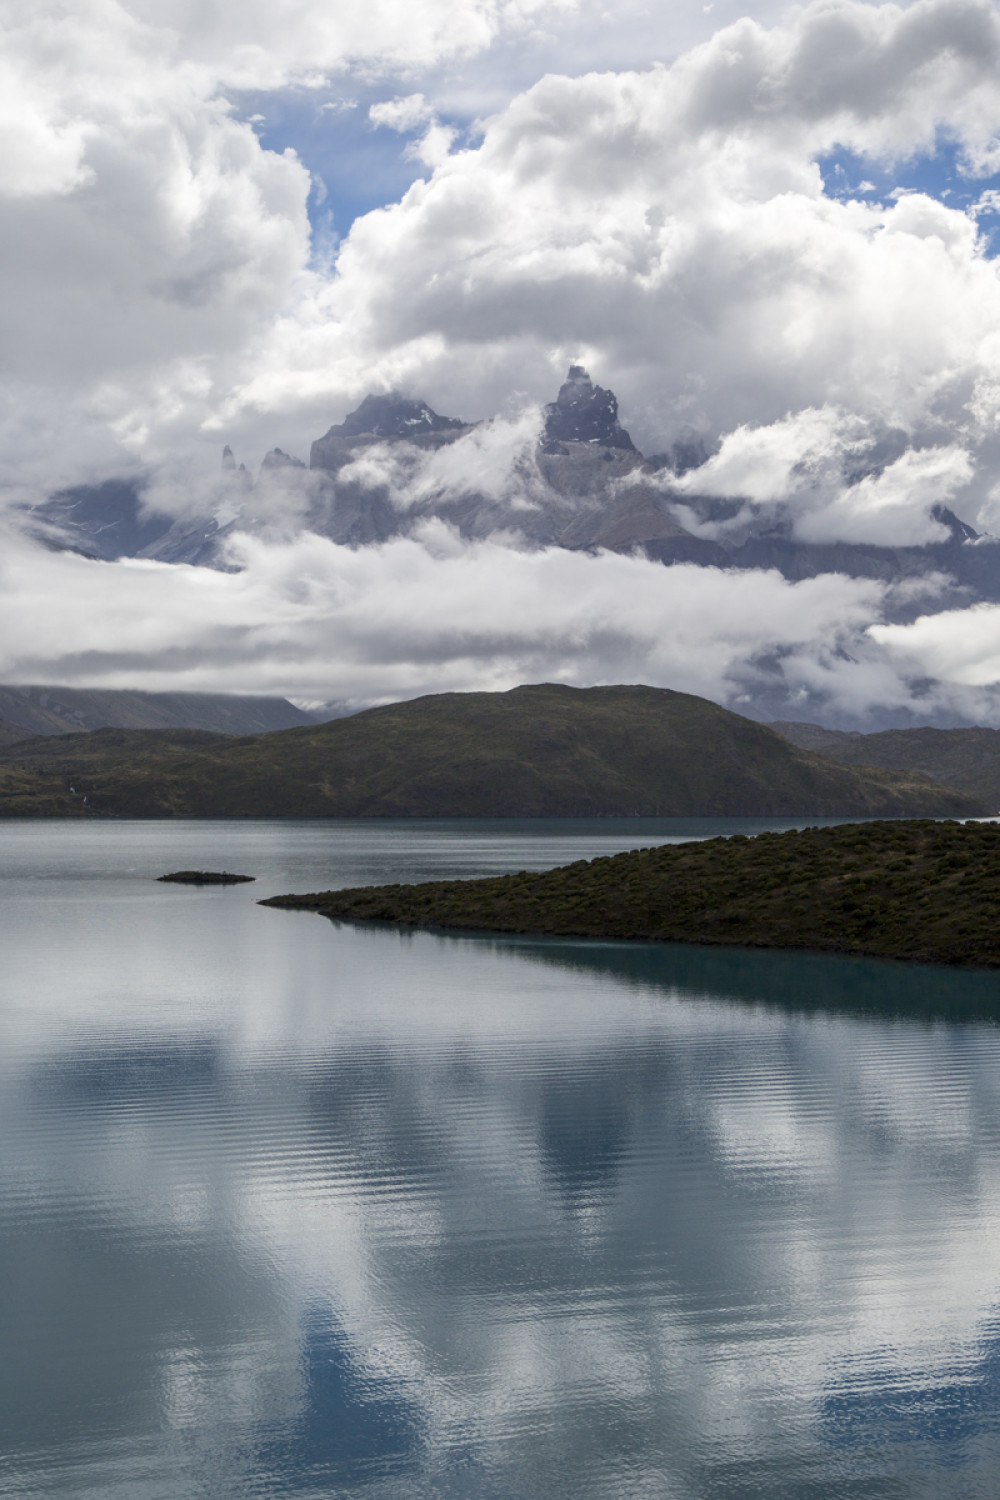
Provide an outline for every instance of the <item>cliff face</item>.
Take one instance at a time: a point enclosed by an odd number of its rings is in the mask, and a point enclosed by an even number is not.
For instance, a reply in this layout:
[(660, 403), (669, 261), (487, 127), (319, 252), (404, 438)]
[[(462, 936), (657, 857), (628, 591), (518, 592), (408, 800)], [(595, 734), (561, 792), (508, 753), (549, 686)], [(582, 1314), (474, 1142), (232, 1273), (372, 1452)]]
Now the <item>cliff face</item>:
[(569, 368), (567, 379), (559, 391), (556, 402), (545, 407), (544, 448), (547, 452), (557, 451), (559, 443), (593, 443), (609, 449), (617, 448), (633, 453), (637, 451), (628, 433), (619, 423), (617, 397), (610, 391), (593, 384), (587, 371), (581, 366), (574, 365)]

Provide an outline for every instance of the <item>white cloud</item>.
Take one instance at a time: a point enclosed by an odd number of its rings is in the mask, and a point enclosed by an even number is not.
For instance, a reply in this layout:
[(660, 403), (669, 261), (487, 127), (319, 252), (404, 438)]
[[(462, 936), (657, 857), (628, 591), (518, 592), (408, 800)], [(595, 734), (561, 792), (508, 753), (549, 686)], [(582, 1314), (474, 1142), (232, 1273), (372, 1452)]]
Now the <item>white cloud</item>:
[(388, 67), (398, 47), (417, 65), (439, 51), (481, 45), (536, 14), (535, 8), (374, 5), (335, 12), (306, 3), (240, 8), (163, 3), (126, 7), (96, 0), (72, 14), (48, 0), (26, 28), (8, 16), (9, 61), (39, 101), (17, 115), (46, 145), (7, 152), (7, 177), (42, 194), (45, 206), (9, 213), (3, 260), (9, 370), (32, 407), (57, 398), (97, 428), (156, 454), (222, 424), (243, 438), (270, 421), (266, 441), (301, 446), (323, 416), (373, 384), (406, 380), (479, 417), (495, 409), (512, 388), (543, 400), (566, 359), (583, 353), (618, 391), (639, 439), (652, 446), (686, 424), (720, 433), (833, 401), (913, 424), (933, 410), (957, 421), (1000, 325), (1000, 291), (968, 216), (914, 194), (890, 208), (826, 200), (812, 156), (837, 142), (884, 153), (910, 151), (945, 127), (982, 152), (999, 122), (991, 66), (999, 27), (990, 4), (923, 0), (905, 10), (824, 0), (769, 31), (745, 19), (663, 68), (542, 80), (487, 124), (481, 146), (456, 153), (425, 90), (382, 103), (379, 118), (429, 125), (421, 150), (436, 170), (398, 205), (357, 223), (332, 282), (308, 271), (307, 172), (295, 159), (263, 150), (250, 128), (228, 117), (216, 91), (257, 66), (297, 79), (364, 55)]
[(984, 213), (993, 214), (1000, 212), (1000, 191), (993, 189), (988, 189), (982, 193), (974, 204), (970, 206), (969, 212), (976, 217)]
[(507, 32), (517, 33), (547, 16), (573, 11), (575, 0), (366, 0), (366, 4), (317, 4), (315, 0), (242, 0), (238, 7), (226, 0), (124, 0), (127, 11), (149, 25), (181, 40), (184, 52), (230, 88), (274, 88), (291, 81), (311, 82), (354, 63), (407, 69), (426, 68), (448, 58), (469, 56), (486, 48)]
[(440, 166), (447, 157), (457, 134), (455, 129), (440, 122), (435, 111), (425, 100), (420, 93), (374, 104), (369, 108), (369, 117), (375, 126), (385, 126), (401, 133), (409, 133), (423, 127), (423, 133), (419, 141), (411, 142), (404, 154), (432, 168)]
[(422, 92), (377, 103), (369, 108), (369, 117), (375, 125), (382, 126), (404, 133), (409, 132), (426, 125), (436, 118), (434, 109), (428, 104)]
[(428, 450), (404, 443), (377, 443), (363, 449), (338, 471), (338, 480), (371, 490), (386, 489), (393, 505), (404, 511), (429, 502), (445, 503), (473, 494), (495, 501), (508, 501), (514, 509), (529, 510), (544, 499), (553, 500), (534, 459), (543, 419), (538, 407), (528, 407), (515, 417), (485, 421), (442, 448)]
[(879, 474), (863, 477), (857, 484), (841, 488), (826, 507), (812, 511), (796, 519), (795, 534), (804, 540), (819, 542), (839, 540), (887, 545), (917, 545), (947, 539), (947, 529), (931, 517), (932, 508), (946, 505), (970, 480), (973, 469), (967, 452), (953, 446), (906, 452)]
[[(693, 429), (722, 444), (708, 469), (719, 488), (783, 515), (806, 540), (926, 541), (939, 535), (929, 509), (944, 500), (970, 519), (989, 514), (1000, 461), (1000, 282), (970, 216), (916, 192), (885, 204), (828, 199), (814, 158), (838, 144), (891, 162), (951, 135), (972, 171), (990, 166), (999, 124), (1000, 16), (989, 0), (919, 0), (905, 8), (820, 0), (769, 28), (743, 18), (664, 66), (544, 78), (484, 121), (478, 143), (456, 151), (429, 71), (457, 58), (573, 19), (573, 5), (383, 0), (345, 10), (297, 0), (240, 8), (165, 0), (42, 0), (28, 15), (10, 0), (0, 6), (14, 105), (0, 116), (4, 234), (0, 239), (3, 424), (0, 476), (17, 497), (104, 471), (171, 462), (158, 482), (166, 494), (198, 444), (258, 454), (275, 444), (299, 452), (365, 390), (405, 387), (468, 419), (549, 399), (568, 361), (580, 360), (620, 396), (623, 419), (648, 452)], [(363, 568), (365, 589), (400, 629), (398, 670), (390, 670), (389, 626), (374, 675), (368, 624), (355, 677), (384, 693), (545, 673), (649, 675), (721, 694), (775, 652), (785, 680), (853, 702), (903, 700), (909, 689), (865, 624), (877, 616), (878, 590), (840, 580), (800, 587), (607, 559), (531, 562), (515, 551), (436, 557), (417, 541), (332, 565), (319, 542), (279, 556), (341, 590)], [(350, 70), (393, 76), (400, 91), (374, 118), (416, 131), (429, 173), (398, 202), (358, 220), (330, 272), (310, 262), (309, 173), (293, 152), (269, 152), (226, 103), (227, 89), (305, 86)], [(150, 648), (149, 669), (212, 676), (231, 650), (245, 678), (283, 690), (320, 679), (314, 637), (354, 662), (353, 625), (313, 623), (272, 652), (266, 631), (286, 617), (278, 554), (247, 547), (245, 586), (151, 573), (114, 573), (122, 610), (161, 589), (164, 639)], [(495, 424), (394, 480), (398, 502), (518, 473), (516, 424)], [(413, 603), (437, 622), (424, 676), (385, 588), (405, 557), (423, 577)], [(95, 611), (93, 658), (104, 661), (114, 644), (79, 564), (20, 559), (40, 591), (78, 587)], [(845, 485), (844, 459), (891, 427), (914, 441), (876, 475)], [(524, 582), (567, 568), (593, 615), (577, 620), (554, 582), (555, 618), (527, 607)], [(842, 662), (809, 612), (823, 592), (849, 601), (854, 665)], [(708, 625), (722, 578), (745, 618), (775, 614), (775, 630)], [(33, 649), (13, 618), (8, 673)], [(80, 676), (52, 642), (38, 661)], [(579, 36), (597, 37), (596, 8), (582, 5)], [(659, 633), (630, 613), (634, 588)], [(286, 498), (293, 520), (305, 512), (294, 484)], [(206, 611), (200, 656), (195, 601)]]
[(819, 654), (832, 681), (837, 646), (858, 639), (884, 592), (878, 584), (832, 576), (791, 585), (773, 573), (730, 574), (607, 554), (595, 557), (561, 550), (522, 551), (494, 542), (464, 545), (446, 525), (429, 521), (413, 537), (355, 551), (306, 534), (283, 546), (243, 536), (233, 543), (239, 573), (138, 562), (103, 564), (10, 541), (0, 575), (0, 679), (158, 685), (290, 692), (311, 697), (389, 698), (445, 688), (502, 687), (546, 677), (583, 682), (642, 680), (727, 698), (758, 656), (776, 651)]
[(728, 520), (700, 524), (695, 508), (679, 505), (678, 517), (698, 534), (715, 538), (744, 531), (749, 521), (786, 520), (794, 537), (806, 543), (844, 542), (894, 546), (914, 546), (947, 539), (947, 528), (931, 514), (935, 507), (946, 506), (968, 485), (974, 470), (968, 451), (956, 445), (911, 449), (878, 464), (879, 434), (871, 425), (842, 411), (828, 408), (804, 410), (765, 427), (740, 427), (725, 436), (716, 455), (681, 478), (666, 477), (669, 490), (694, 497), (702, 495), (746, 501), (743, 507)]
[(856, 446), (864, 437), (863, 425), (835, 409), (807, 409), (764, 427), (741, 426), (725, 436), (718, 451), (706, 463), (670, 483), (681, 494), (702, 492), (723, 498), (744, 498), (758, 506), (773, 505), (787, 498), (797, 485), (841, 461), (850, 438)]
[(106, 465), (123, 451), (153, 460), (198, 440), (303, 449), (325, 422), (370, 387), (423, 386), (436, 404), (477, 418), (496, 410), (512, 391), (545, 400), (568, 359), (583, 357), (619, 393), (625, 418), (648, 449), (691, 427), (719, 436), (743, 424), (768, 425), (801, 408), (835, 406), (906, 426), (968, 421), (967, 402), (997, 364), (1000, 289), (969, 217), (916, 193), (889, 207), (827, 200), (812, 157), (837, 142), (885, 154), (912, 150), (945, 128), (982, 153), (999, 121), (991, 69), (999, 23), (987, 0), (921, 0), (905, 10), (824, 0), (770, 30), (743, 19), (664, 68), (544, 79), (486, 123), (481, 145), (458, 151), (426, 88), (377, 104), (375, 120), (426, 132), (415, 148), (433, 171), (399, 203), (357, 222), (331, 278), (309, 266), (308, 172), (294, 157), (263, 150), (251, 127), (232, 118), (218, 93), (249, 72), (261, 86), (351, 64), (386, 68), (404, 50), (415, 67), (547, 17), (570, 17), (574, 7), (438, 6), (435, 0), (397, 12), (394, 0), (346, 11), (302, 3), (232, 8), (95, 0), (72, 11), (45, 0), (26, 25), (7, 7), (8, 61), (31, 95), (16, 117), (36, 145), (13, 143), (3, 167), (12, 186), (0, 256), (11, 434), (7, 473), (23, 466), (40, 409), (57, 408), (66, 443), (39, 442), (40, 455), (72, 444)]
[(772, 572), (733, 573), (690, 566), (664, 567), (635, 556), (516, 549), (497, 540), (467, 544), (440, 521), (430, 521), (410, 537), (355, 551), (307, 534), (282, 542), (271, 536), (233, 538), (234, 573), (133, 561), (104, 565), (10, 540), (0, 565), (0, 680), (283, 693), (310, 700), (345, 699), (361, 703), (447, 690), (504, 689), (523, 681), (557, 680), (580, 684), (636, 680), (706, 695), (739, 709), (766, 693), (776, 712), (809, 705), (859, 719), (871, 710), (960, 711), (963, 701), (997, 719), (990, 693), (969, 695), (959, 673), (938, 690), (911, 686), (918, 670), (868, 628), (892, 594), (883, 584), (831, 574), (791, 584)]
[(1000, 605), (981, 604), (964, 610), (950, 610), (922, 616), (910, 624), (873, 625), (868, 632), (887, 652), (892, 659), (906, 666), (907, 670), (973, 688), (991, 686), (1000, 681)]
[(945, 424), (950, 446), (970, 420), (974, 391), (995, 371), (1000, 331), (1000, 285), (969, 216), (917, 192), (887, 206), (826, 198), (814, 157), (838, 143), (890, 157), (915, 150), (943, 129), (960, 136), (970, 154), (984, 147), (1000, 118), (991, 68), (1000, 28), (993, 6), (921, 0), (907, 10), (835, 2), (814, 5), (772, 31), (742, 21), (669, 66), (631, 73), (546, 78), (487, 123), (479, 147), (449, 153), (429, 181), (415, 184), (399, 204), (357, 221), (340, 255), (337, 275), (262, 339), (256, 365), (223, 411), (230, 422), (283, 405), (291, 416), (327, 391), (330, 404), (345, 403), (371, 384), (404, 384), (424, 390), (437, 406), (479, 416), (495, 409), (512, 388), (545, 400), (568, 359), (582, 357), (620, 396), (624, 420), (648, 452), (690, 427), (720, 436), (743, 424), (768, 425), (804, 408), (834, 407), (910, 431)]
[[(546, 11), (568, 12), (570, 1), (376, 0), (366, 6), (328, 7), (306, 0), (275, 0), (267, 5), (190, 5), (185, 1), (43, 0), (29, 8), (6, 0), (0, 6), (0, 196), (5, 226), (0, 242), (0, 382), (7, 412), (0, 478), (18, 487), (61, 481), (75, 464), (77, 477), (126, 463), (131, 455), (156, 460), (190, 444), (261, 350), (261, 337), (313, 287), (306, 206), (311, 177), (292, 151), (265, 151), (251, 126), (234, 118), (225, 94), (237, 88), (306, 85), (354, 66), (367, 71), (427, 66), (483, 48)], [(447, 155), (451, 132), (432, 121), (420, 149), (432, 164)]]
[(20, 72), (8, 57), (0, 60), (0, 196), (12, 198), (66, 194), (91, 180), (92, 173), (85, 167), (83, 158), (90, 132), (85, 122), (73, 118)]

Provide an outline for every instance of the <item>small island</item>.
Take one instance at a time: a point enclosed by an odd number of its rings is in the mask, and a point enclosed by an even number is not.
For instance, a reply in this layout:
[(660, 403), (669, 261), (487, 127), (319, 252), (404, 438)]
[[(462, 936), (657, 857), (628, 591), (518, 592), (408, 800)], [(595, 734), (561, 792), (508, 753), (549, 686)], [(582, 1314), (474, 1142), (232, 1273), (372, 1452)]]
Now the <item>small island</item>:
[(228, 885), (254, 882), (256, 877), (228, 872), (200, 871), (185, 870), (171, 873), (157, 877), (159, 882), (187, 884), (199, 886), (210, 885)]
[(1000, 824), (919, 819), (880, 821), (664, 845), (576, 863), (545, 872), (279, 896), (259, 904), (321, 913), (331, 919), (498, 933), (796, 949), (963, 966), (1000, 967)]

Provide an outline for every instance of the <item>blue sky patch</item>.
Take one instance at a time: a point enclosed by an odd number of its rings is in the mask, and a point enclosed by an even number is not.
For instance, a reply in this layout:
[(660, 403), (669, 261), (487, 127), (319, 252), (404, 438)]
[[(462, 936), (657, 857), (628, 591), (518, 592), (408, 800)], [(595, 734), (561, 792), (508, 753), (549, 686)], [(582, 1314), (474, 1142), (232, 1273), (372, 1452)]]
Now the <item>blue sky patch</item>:
[[(986, 196), (987, 200), (977, 214), (980, 230), (987, 245), (987, 254), (992, 257), (1000, 253), (1000, 174), (983, 178), (967, 176), (961, 169), (959, 145), (952, 141), (940, 141), (934, 152), (889, 164), (840, 147), (817, 158), (826, 194), (837, 199), (859, 199), (873, 203), (887, 202), (893, 195), (908, 192), (921, 192), (940, 201), (949, 207), (966, 211)], [(988, 200), (991, 194), (996, 195), (994, 203)]]
[[(311, 90), (290, 90), (279, 93), (241, 94), (236, 102), (236, 117), (252, 123), (264, 148), (279, 153), (291, 146), (317, 182), (308, 204), (310, 220), (316, 239), (344, 238), (355, 219), (375, 209), (397, 202), (415, 180), (431, 175), (428, 166), (405, 155), (407, 146), (422, 133), (420, 128), (408, 134), (373, 124), (369, 117), (370, 106), (396, 94), (357, 88), (339, 95)], [(442, 121), (462, 128), (466, 122)]]

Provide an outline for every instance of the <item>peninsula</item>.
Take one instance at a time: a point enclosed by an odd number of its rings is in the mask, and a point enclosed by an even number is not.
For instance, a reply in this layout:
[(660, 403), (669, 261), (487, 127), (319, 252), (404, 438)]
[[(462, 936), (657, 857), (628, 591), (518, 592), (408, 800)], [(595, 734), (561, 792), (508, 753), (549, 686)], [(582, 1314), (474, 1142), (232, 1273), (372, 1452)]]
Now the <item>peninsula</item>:
[(318, 912), (334, 920), (386, 922), (406, 927), (809, 950), (964, 966), (1000, 967), (1000, 825), (917, 819), (807, 828), (799, 831), (716, 838), (637, 850), (537, 873), (521, 873), (492, 878), (371, 887), (272, 898), (261, 905)]

